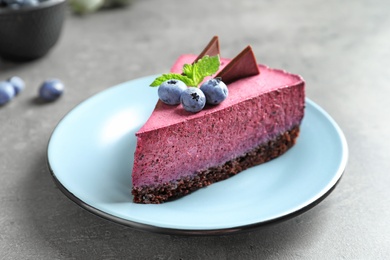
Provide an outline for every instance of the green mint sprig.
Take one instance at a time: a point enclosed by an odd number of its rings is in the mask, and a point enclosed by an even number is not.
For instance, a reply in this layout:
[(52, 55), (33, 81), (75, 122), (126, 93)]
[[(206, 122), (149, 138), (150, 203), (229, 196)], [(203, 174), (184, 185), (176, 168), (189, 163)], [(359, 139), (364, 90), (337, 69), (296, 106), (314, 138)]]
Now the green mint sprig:
[(183, 64), (183, 73), (181, 74), (173, 73), (163, 74), (155, 79), (150, 86), (155, 87), (160, 86), (164, 81), (172, 79), (176, 79), (182, 81), (188, 86), (196, 87), (202, 82), (205, 77), (210, 76), (217, 72), (219, 68), (220, 64), (220, 60), (219, 55), (209, 57), (211, 56), (206, 55), (193, 64)]

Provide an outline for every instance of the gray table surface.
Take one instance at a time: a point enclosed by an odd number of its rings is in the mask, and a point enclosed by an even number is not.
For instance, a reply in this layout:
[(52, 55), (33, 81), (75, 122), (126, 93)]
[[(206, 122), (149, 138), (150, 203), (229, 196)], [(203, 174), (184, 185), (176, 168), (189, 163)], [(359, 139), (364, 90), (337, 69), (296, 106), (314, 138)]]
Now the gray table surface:
[[(0, 81), (16, 74), (26, 80), (28, 86), (14, 101), (0, 108), (0, 259), (384, 259), (390, 257), (390, 134), (389, 127), (390, 65), (390, 1), (306, 1), (302, 0), (292, 1), (212, 1), (135, 0), (128, 8), (102, 11), (83, 17), (77, 17), (68, 12), (63, 32), (58, 43), (46, 57), (25, 64), (0, 60)], [(248, 43), (252, 46), (259, 62), (300, 74), (306, 79), (308, 96), (332, 115), (345, 133), (350, 151), (349, 161), (343, 178), (333, 193), (317, 206), (303, 214), (281, 223), (239, 234), (223, 236), (189, 237), (158, 234), (132, 229), (98, 217), (81, 208), (64, 196), (53, 182), (46, 164), (46, 149), (49, 137), (59, 120), (80, 102), (109, 87), (138, 77), (165, 72), (181, 53), (196, 53), (214, 35), (219, 35), (223, 56), (232, 57)], [(66, 85), (66, 94), (55, 103), (41, 104), (36, 102), (38, 87), (43, 80), (52, 77), (62, 78)]]

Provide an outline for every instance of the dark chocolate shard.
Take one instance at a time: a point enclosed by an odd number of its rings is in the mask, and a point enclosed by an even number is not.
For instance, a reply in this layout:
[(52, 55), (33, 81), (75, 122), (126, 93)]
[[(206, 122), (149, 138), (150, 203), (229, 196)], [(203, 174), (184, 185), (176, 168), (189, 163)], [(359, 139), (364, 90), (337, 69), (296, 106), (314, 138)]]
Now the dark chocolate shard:
[(221, 70), (214, 78), (221, 78), (225, 84), (229, 84), (235, 81), (243, 78), (260, 74), (260, 71), (254, 54), (251, 47), (247, 46), (246, 48), (233, 59), (229, 63), (226, 67)]
[(198, 60), (207, 55), (211, 57), (214, 56), (219, 55), (220, 53), (219, 39), (218, 36), (214, 36), (210, 41), (206, 47), (204, 49), (198, 56), (193, 63), (197, 62)]

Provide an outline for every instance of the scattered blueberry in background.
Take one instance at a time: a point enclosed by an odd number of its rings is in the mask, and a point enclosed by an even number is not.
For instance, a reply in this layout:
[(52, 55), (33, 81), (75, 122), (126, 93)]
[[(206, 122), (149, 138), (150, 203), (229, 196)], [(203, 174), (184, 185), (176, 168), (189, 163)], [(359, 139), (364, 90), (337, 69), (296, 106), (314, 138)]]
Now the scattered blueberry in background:
[(2, 81), (1, 83), (0, 81), (0, 105), (3, 105), (7, 103), (13, 99), (15, 95), (15, 90), (11, 83), (10, 83), (6, 81)]
[(22, 6), (35, 6), (39, 5), (40, 1), (36, 0), (22, 0)]
[(7, 80), (13, 87), (15, 91), (15, 95), (19, 94), (25, 87), (25, 83), (20, 77), (14, 76)]
[(216, 78), (215, 79), (211, 79), (203, 83), (200, 88), (202, 90), (206, 97), (206, 101), (208, 104), (215, 105), (219, 104), (226, 99), (226, 98), (228, 94), (228, 89), (225, 83), (220, 80), (222, 79)]
[(40, 86), (39, 91), (39, 97), (44, 100), (47, 101), (53, 101), (59, 98), (63, 93), (64, 89), (64, 85), (60, 80), (56, 79), (51, 79), (47, 80)]
[(189, 112), (197, 112), (201, 111), (204, 107), (206, 102), (206, 98), (204, 94), (199, 88), (195, 87), (190, 87), (183, 91), (183, 92), (180, 99), (182, 105), (185, 110)]
[[(75, 13), (82, 14), (91, 13), (103, 8), (114, 7), (118, 7), (125, 6), (130, 4), (132, 0), (69, 0), (68, 2), (71, 10)], [(0, 8), (16, 9), (34, 6), (38, 6), (41, 2), (42, 3), (50, 0), (0, 0)]]
[(169, 105), (176, 105), (180, 104), (180, 97), (183, 91), (187, 89), (187, 87), (185, 83), (179, 80), (173, 79), (164, 82), (159, 86), (158, 91), (158, 95), (161, 101)]
[(0, 7), (8, 8), (13, 9), (18, 9), (22, 7), (26, 7), (37, 6), (42, 2), (48, 1), (46, 0), (0, 0)]

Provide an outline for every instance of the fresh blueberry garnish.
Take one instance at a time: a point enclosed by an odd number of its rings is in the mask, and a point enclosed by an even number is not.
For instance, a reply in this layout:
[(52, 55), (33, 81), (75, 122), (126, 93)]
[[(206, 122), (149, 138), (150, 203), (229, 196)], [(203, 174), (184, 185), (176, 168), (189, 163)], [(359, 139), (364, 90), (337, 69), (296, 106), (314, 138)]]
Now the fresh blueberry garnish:
[(228, 89), (225, 83), (220, 80), (222, 79), (218, 78), (214, 78), (216, 79), (212, 79), (208, 80), (201, 85), (200, 89), (202, 90), (206, 97), (206, 101), (208, 104), (215, 105), (219, 104), (226, 99), (226, 98), (228, 94)]
[(201, 111), (204, 107), (206, 102), (206, 98), (204, 94), (199, 88), (194, 87), (190, 87), (183, 91), (183, 92), (180, 99), (182, 105), (185, 110), (189, 112), (197, 112)]
[(25, 82), (19, 77), (16, 76), (9, 78), (7, 81), (13, 86), (15, 91), (15, 95), (19, 94), (19, 92), (20, 92), (24, 89), (25, 85)]
[(46, 80), (41, 86), (39, 90), (39, 96), (44, 100), (49, 101), (53, 101), (60, 97), (62, 94), (64, 90), (64, 85), (60, 80), (56, 79), (49, 79), (51, 80)]
[(169, 105), (176, 105), (180, 104), (180, 97), (183, 91), (187, 89), (187, 87), (185, 83), (179, 80), (173, 79), (164, 82), (159, 86), (158, 91), (158, 95), (161, 101)]
[(3, 105), (7, 103), (14, 98), (15, 94), (15, 90), (11, 83), (10, 83), (6, 81), (2, 81), (1, 83), (0, 81), (0, 105)]

